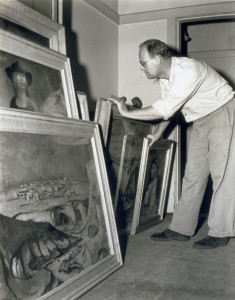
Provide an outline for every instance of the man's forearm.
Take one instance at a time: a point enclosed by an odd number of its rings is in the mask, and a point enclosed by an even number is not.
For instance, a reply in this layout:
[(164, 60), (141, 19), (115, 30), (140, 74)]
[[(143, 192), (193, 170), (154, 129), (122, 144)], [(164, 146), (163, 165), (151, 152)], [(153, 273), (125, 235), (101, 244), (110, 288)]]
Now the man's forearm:
[(129, 118), (137, 120), (150, 121), (155, 120), (159, 120), (163, 119), (163, 115), (156, 109), (154, 107), (150, 106), (143, 108), (139, 109), (129, 110), (125, 102), (120, 98), (115, 96), (112, 96), (109, 98), (106, 99), (117, 105), (119, 112), (121, 115), (127, 118)]
[(163, 116), (154, 108), (150, 106), (145, 108), (132, 110), (119, 110), (121, 115), (125, 117), (137, 120), (150, 121), (155, 120), (159, 120), (163, 119)]
[(157, 126), (156, 125), (152, 133), (153, 134), (157, 132), (159, 133), (159, 132), (163, 133), (168, 125), (170, 124), (170, 121), (169, 120), (166, 120), (159, 122)]

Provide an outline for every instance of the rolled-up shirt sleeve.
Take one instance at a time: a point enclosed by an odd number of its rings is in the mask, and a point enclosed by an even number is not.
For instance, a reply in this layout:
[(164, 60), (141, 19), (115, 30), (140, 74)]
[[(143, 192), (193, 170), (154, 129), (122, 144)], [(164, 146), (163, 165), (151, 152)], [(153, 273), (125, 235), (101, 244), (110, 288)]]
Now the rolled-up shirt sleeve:
[(204, 74), (203, 74), (202, 70), (198, 69), (193, 63), (191, 65), (183, 66), (176, 65), (176, 69), (169, 81), (169, 84), (167, 90), (161, 97), (161, 99), (159, 99), (151, 105), (156, 109), (163, 115), (163, 119), (167, 120), (169, 118), (173, 115), (196, 93), (202, 82)]
[(152, 106), (154, 108), (164, 117), (162, 118), (166, 120), (168, 119), (168, 115), (166, 110), (165, 107), (165, 106), (162, 99), (159, 99), (153, 103)]

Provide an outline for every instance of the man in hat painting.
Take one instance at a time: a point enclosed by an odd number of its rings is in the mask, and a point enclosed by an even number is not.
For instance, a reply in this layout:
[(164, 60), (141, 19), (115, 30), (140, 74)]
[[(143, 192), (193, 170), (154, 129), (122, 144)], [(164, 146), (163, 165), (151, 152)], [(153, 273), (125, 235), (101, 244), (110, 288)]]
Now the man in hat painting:
[(11, 100), (10, 104), (10, 108), (20, 109), (24, 110), (33, 111), (39, 111), (37, 106), (36, 103), (29, 98), (28, 89), (32, 82), (32, 74), (23, 69), (20, 63), (16, 62), (11, 65), (11, 66), (6, 68), (5, 70), (8, 77), (12, 82), (15, 94), (15, 97)]

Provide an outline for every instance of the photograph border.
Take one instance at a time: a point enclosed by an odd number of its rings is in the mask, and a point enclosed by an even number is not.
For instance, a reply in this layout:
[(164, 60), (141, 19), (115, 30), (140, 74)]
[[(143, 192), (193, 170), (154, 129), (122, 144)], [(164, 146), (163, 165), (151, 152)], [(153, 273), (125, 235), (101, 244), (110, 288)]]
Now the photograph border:
[(79, 115), (77, 105), (73, 81), (69, 57), (63, 55), (48, 48), (36, 44), (14, 34), (7, 32), (4, 30), (0, 29), (0, 40), (1, 38), (0, 50), (20, 57), (43, 65), (59, 71), (60, 71), (61, 75), (62, 82), (64, 95), (66, 103), (67, 111), (67, 116), (70, 118), (74, 118), (79, 119)]
[[(48, 38), (49, 42), (49, 47), (54, 50), (59, 52), (62, 54), (66, 55), (66, 46), (65, 31), (65, 27), (56, 22), (33, 9), (16, 0), (0, 0), (0, 17), (1, 17), (9, 21), (21, 26), (34, 32), (46, 38)], [(53, 10), (57, 10), (57, 2), (53, 1), (52, 0), (51, 5)], [(53, 12), (54, 14), (58, 12)]]
[(9, 109), (4, 109), (0, 109), (0, 130), (7, 132), (16, 132), (28, 134), (45, 134), (58, 136), (62, 134), (66, 136), (81, 139), (81, 144), (86, 139), (91, 142), (96, 169), (97, 177), (100, 193), (101, 201), (110, 249), (110, 255), (99, 261), (94, 265), (85, 270), (83, 274), (79, 274), (68, 280), (66, 282), (37, 299), (44, 300), (44, 299), (53, 300), (61, 299), (68, 300), (75, 300), (97, 284), (117, 270), (123, 265), (118, 236), (112, 203), (103, 153), (103, 147), (101, 141), (98, 125), (93, 122), (84, 122), (80, 120), (70, 119), (62, 119), (54, 117), (37, 115), (28, 112), (16, 113)]
[[(155, 225), (159, 222), (163, 220), (166, 201), (167, 192), (170, 184), (169, 179), (172, 164), (174, 144), (173, 140), (162, 139), (156, 142), (149, 148), (150, 139), (144, 138), (142, 154), (141, 158), (139, 175), (138, 180), (134, 211), (132, 223), (131, 228), (131, 236), (151, 226)], [(143, 195), (145, 180), (148, 162), (149, 154), (150, 151), (162, 150), (166, 150), (166, 159), (164, 167), (160, 197), (158, 212), (159, 217), (155, 219), (151, 218), (150, 220), (146, 221), (141, 225), (139, 221), (140, 217)]]

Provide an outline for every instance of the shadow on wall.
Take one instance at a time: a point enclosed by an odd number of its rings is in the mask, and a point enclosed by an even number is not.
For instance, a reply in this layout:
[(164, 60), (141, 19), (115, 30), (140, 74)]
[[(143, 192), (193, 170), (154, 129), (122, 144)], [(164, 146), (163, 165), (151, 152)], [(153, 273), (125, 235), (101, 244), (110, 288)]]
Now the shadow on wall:
[(63, 11), (63, 24), (65, 27), (66, 41), (67, 55), (70, 59), (72, 73), (75, 91), (80, 91), (86, 94), (87, 96), (88, 101), (88, 105), (92, 103), (89, 103), (89, 99), (91, 99), (90, 89), (87, 74), (86, 68), (82, 65), (79, 63), (78, 34), (73, 32), (72, 29), (71, 23), (72, 15), (72, 1), (70, 0), (66, 0), (65, 2), (64, 0)]

